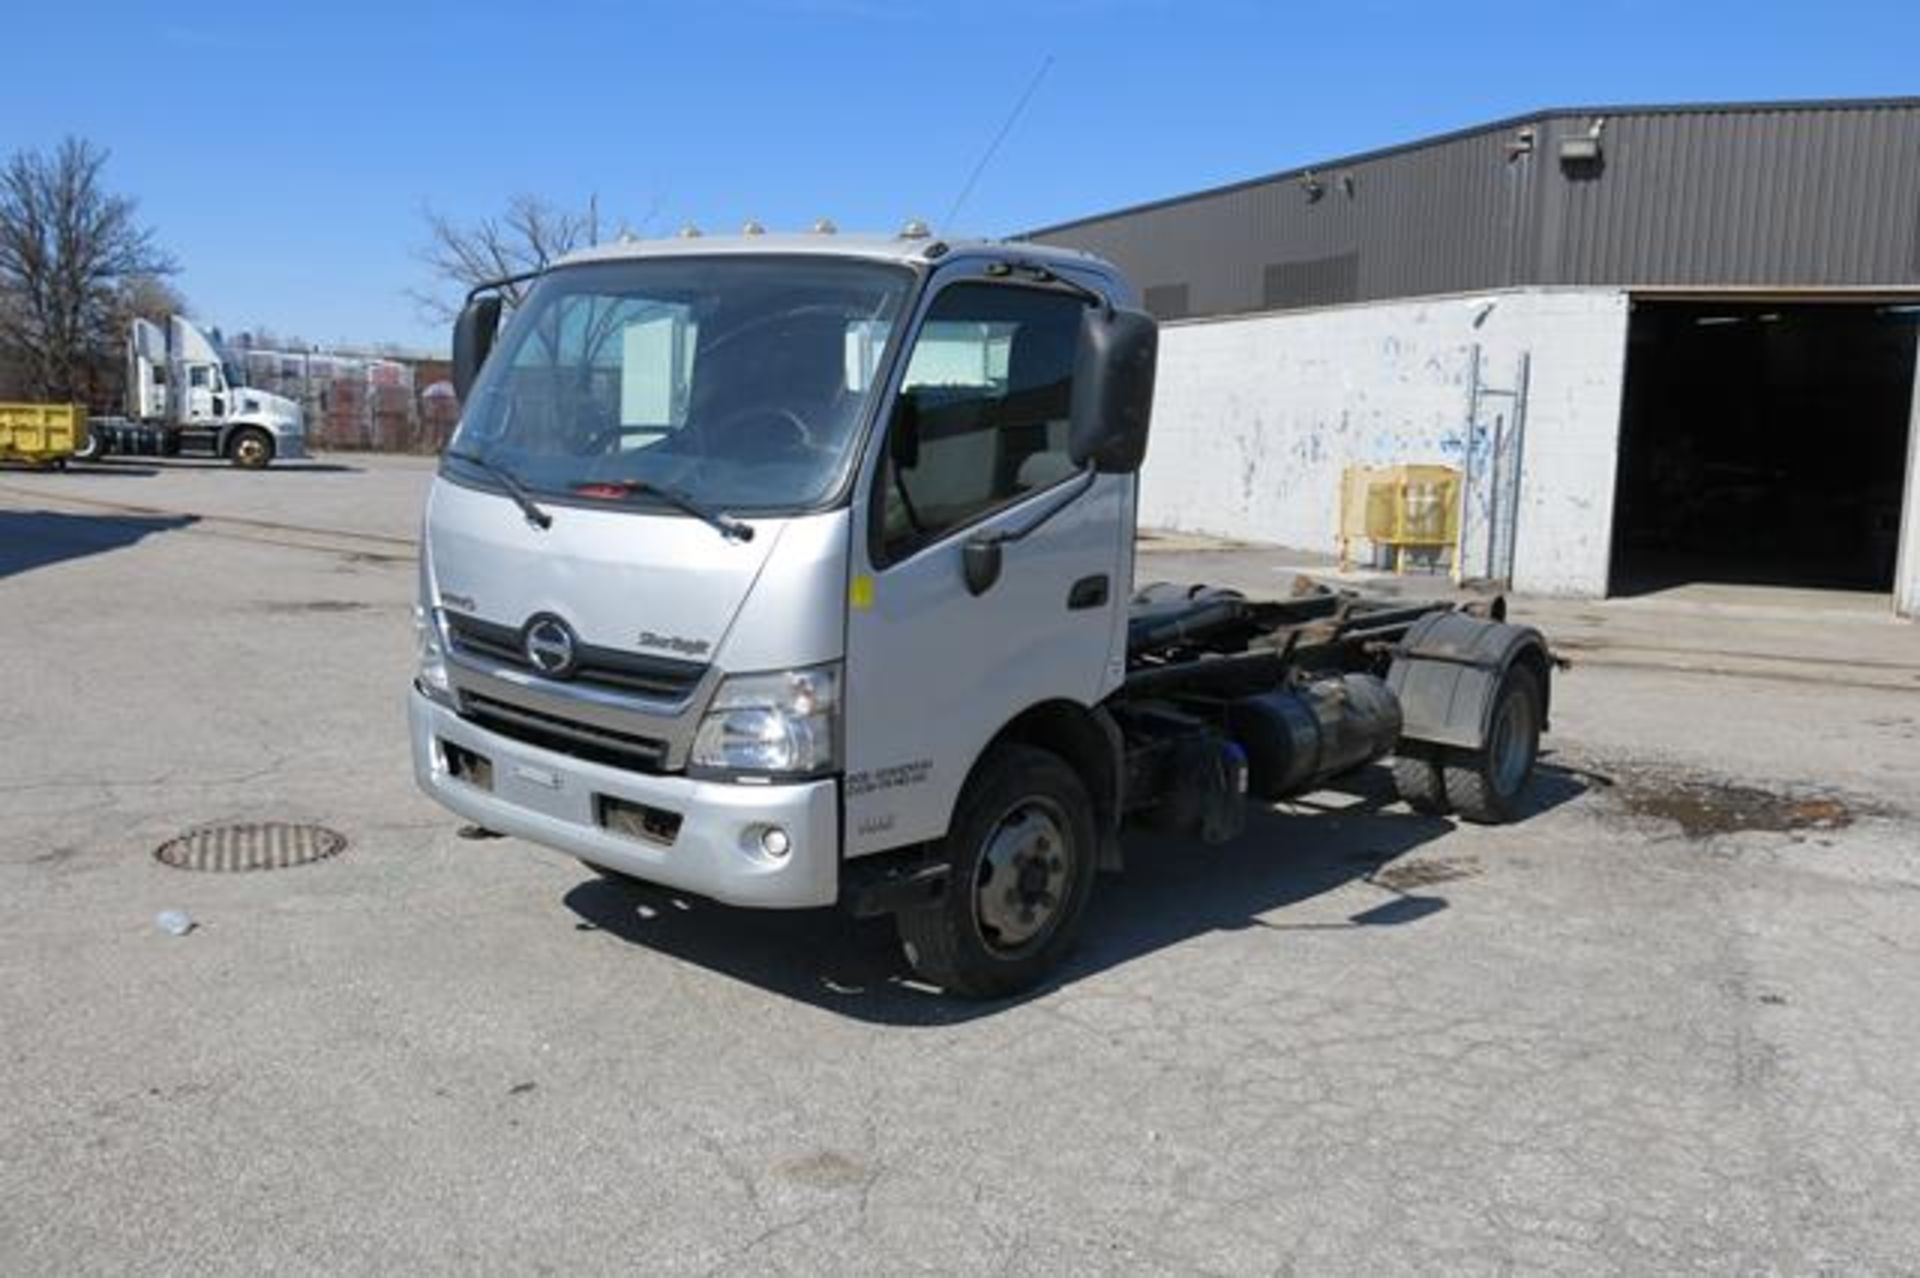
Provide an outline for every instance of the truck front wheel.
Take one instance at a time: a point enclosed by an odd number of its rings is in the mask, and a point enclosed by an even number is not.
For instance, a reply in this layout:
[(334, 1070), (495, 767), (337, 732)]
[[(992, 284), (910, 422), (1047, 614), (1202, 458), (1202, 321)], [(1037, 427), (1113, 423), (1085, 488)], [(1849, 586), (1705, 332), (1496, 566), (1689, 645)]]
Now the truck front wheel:
[(1025, 745), (1007, 745), (991, 752), (963, 791), (944, 847), (951, 871), (941, 898), (896, 916), (906, 955), (919, 975), (952, 994), (981, 998), (1005, 996), (1031, 988), (1056, 966), (1073, 942), (1095, 878), (1096, 829), (1091, 800), (1078, 774), (1055, 754)]
[(230, 460), (235, 466), (246, 469), (262, 469), (272, 461), (275, 451), (272, 437), (266, 431), (256, 428), (245, 428), (236, 432), (229, 443), (227, 451)]

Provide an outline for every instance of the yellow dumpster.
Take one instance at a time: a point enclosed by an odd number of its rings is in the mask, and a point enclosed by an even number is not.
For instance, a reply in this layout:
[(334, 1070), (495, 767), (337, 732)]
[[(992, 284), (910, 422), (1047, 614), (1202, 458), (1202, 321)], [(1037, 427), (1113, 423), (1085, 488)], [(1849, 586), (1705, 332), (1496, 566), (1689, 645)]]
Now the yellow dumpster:
[(85, 410), (81, 405), (13, 403), (0, 403), (0, 462), (23, 463), (46, 466), (61, 466), (84, 444), (87, 426)]
[(1350, 566), (1352, 543), (1361, 538), (1395, 551), (1395, 572), (1404, 570), (1404, 553), (1410, 549), (1437, 551), (1454, 547), (1458, 534), (1459, 503), (1459, 471), (1440, 465), (1400, 465), (1385, 467), (1350, 466), (1344, 471), (1341, 495), (1339, 541), (1342, 570)]

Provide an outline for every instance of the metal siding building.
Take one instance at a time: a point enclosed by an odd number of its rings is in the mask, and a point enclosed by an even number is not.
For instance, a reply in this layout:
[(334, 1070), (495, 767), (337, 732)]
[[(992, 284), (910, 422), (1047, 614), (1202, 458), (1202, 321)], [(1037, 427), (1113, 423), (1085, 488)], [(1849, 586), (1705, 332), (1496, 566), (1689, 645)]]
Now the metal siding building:
[(1141, 511), (1148, 524), (1330, 550), (1344, 466), (1446, 463), (1462, 473), (1461, 529), (1506, 529), (1498, 544), (1463, 532), (1451, 568), (1531, 590), (1588, 595), (1653, 591), (1696, 582), (1786, 585), (1891, 595), (1896, 610), (1920, 613), (1920, 431), (1914, 427), (1916, 334), (1920, 334), (1920, 98), (1893, 100), (1551, 110), (1032, 232), (1025, 239), (1089, 250), (1123, 267), (1166, 326)]
[[(1920, 98), (1883, 101), (1555, 110), (1031, 232), (1026, 239), (1087, 249), (1115, 261), (1150, 293), (1150, 307), (1167, 318), (1221, 315), (1528, 285), (1801, 289), (1920, 286)], [(1591, 136), (1597, 123), (1598, 161), (1562, 161), (1561, 145)]]

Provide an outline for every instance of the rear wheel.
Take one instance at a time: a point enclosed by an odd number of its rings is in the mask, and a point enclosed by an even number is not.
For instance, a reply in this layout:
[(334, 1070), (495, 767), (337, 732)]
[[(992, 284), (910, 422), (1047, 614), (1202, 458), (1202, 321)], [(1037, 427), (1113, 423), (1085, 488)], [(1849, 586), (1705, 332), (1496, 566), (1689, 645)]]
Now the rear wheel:
[(1077, 773), (1053, 753), (1023, 745), (1009, 745), (991, 753), (963, 791), (944, 847), (951, 872), (941, 899), (897, 915), (897, 926), (910, 962), (922, 977), (950, 993), (971, 997), (1001, 997), (1031, 988), (1056, 966), (1072, 944), (1091, 893), (1095, 872), (1096, 829), (1091, 800)]
[(1543, 691), (1539, 675), (1532, 668), (1516, 665), (1507, 670), (1497, 691), (1484, 746), (1477, 751), (1450, 751), (1444, 769), (1445, 796), (1460, 816), (1469, 821), (1487, 824), (1506, 823), (1519, 817), (1519, 800), (1531, 778), (1537, 756), (1543, 713)]
[(258, 469), (266, 467), (274, 457), (274, 446), (272, 438), (266, 431), (256, 428), (245, 428), (237, 431), (228, 446), (228, 457), (236, 467), (248, 469)]
[(1401, 742), (1391, 765), (1396, 789), (1401, 799), (1416, 813), (1438, 816), (1447, 814), (1451, 809), (1445, 787), (1445, 775), (1439, 756), (1439, 748), (1414, 742)]

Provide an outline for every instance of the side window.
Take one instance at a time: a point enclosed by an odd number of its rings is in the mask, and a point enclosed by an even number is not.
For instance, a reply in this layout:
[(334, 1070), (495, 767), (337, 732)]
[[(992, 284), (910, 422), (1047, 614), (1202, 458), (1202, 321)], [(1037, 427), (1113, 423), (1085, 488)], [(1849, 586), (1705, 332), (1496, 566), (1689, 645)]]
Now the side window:
[(209, 372), (207, 367), (203, 365), (192, 365), (189, 370), (189, 385), (193, 388), (207, 388), (209, 384)]
[(935, 299), (916, 337), (890, 427), (917, 440), (917, 447), (890, 448), (879, 473), (881, 562), (893, 562), (1000, 507), (1070, 476), (1074, 470), (1067, 452), (1068, 420), (1078, 335), (1084, 304), (1076, 297), (1005, 284), (965, 283), (948, 287)]

